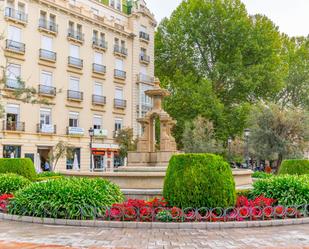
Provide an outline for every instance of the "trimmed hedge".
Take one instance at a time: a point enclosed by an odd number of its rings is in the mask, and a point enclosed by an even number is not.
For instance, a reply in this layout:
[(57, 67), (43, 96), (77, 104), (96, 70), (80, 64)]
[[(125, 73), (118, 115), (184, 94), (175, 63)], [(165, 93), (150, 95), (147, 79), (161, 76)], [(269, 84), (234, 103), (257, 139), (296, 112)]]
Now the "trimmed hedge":
[(300, 175), (309, 174), (309, 160), (284, 160), (281, 165), (279, 170), (279, 174), (284, 175), (282, 174), (296, 175)]
[(33, 164), (30, 158), (2, 158), (0, 160), (0, 173), (12, 173), (20, 175), (25, 177), (33, 181), (36, 177), (36, 172)]
[(97, 214), (104, 215), (105, 211), (104, 207), (109, 207), (116, 203), (120, 203), (124, 201), (123, 195), (118, 186), (106, 180), (102, 179), (77, 178), (73, 177), (71, 178), (66, 178), (50, 181), (35, 183), (17, 192), (16, 193), (14, 199), (10, 201), (8, 208), (9, 213), (18, 215), (22, 215), (38, 217), (58, 218), (77, 219), (93, 219)]
[(277, 200), (279, 205), (285, 205), (283, 206), (294, 205), (301, 205), (309, 203), (309, 175), (300, 176), (292, 175), (284, 175), (282, 176), (277, 176), (267, 179), (262, 179), (258, 181), (253, 184), (254, 189), (253, 190), (253, 195), (258, 196), (263, 195), (268, 198), (272, 198)]
[(13, 194), (17, 191), (31, 184), (31, 181), (24, 177), (19, 175), (13, 174), (0, 174), (0, 195), (5, 194)]
[(273, 174), (269, 173), (256, 171), (256, 173), (255, 171), (252, 175), (253, 178), (264, 179), (270, 178), (274, 176)]
[(170, 205), (182, 208), (192, 207), (196, 208), (203, 207), (207, 207), (211, 208), (216, 207), (227, 207), (234, 206), (236, 201), (235, 184), (231, 169), (228, 163), (220, 156), (209, 154), (182, 154), (180, 155), (174, 155), (170, 160), (164, 183), (163, 195)]

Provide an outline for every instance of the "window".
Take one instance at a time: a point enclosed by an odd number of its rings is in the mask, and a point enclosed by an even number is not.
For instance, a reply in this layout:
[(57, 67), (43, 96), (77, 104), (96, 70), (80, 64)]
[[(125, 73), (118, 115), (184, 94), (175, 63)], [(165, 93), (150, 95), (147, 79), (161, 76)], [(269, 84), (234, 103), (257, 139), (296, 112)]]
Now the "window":
[(140, 31), (144, 33), (147, 33), (147, 27), (143, 25), (140, 26)]
[(119, 40), (120, 39), (116, 38), (114, 40), (116, 46), (119, 46)]
[(46, 17), (47, 13), (44, 11), (40, 11), (40, 18), (41, 20), (45, 20), (45, 22), (47, 18)]
[(93, 39), (96, 40), (98, 39), (98, 31), (94, 30), (93, 31)]
[(103, 41), (105, 41), (105, 34), (104, 33), (100, 33), (100, 39)]
[(92, 13), (98, 16), (99, 14), (99, 10), (95, 8), (91, 7), (91, 11), (94, 12)]
[(14, 26), (10, 26), (12, 25), (8, 26), (8, 39), (16, 42), (21, 42), (21, 29)]
[(69, 90), (75, 91), (79, 91), (79, 79), (75, 77), (70, 77), (69, 84)]
[(94, 87), (94, 95), (103, 96), (103, 87), (101, 83), (95, 82)]
[(94, 63), (96, 64), (103, 65), (103, 54), (101, 53), (95, 52), (94, 55)]
[(115, 0), (110, 0), (110, 6), (114, 8), (115, 8)]
[(3, 148), (3, 157), (6, 158), (21, 158), (21, 146), (9, 145), (4, 145)]
[(20, 109), (19, 105), (12, 104), (8, 104), (6, 107), (6, 129), (9, 130), (13, 130), (13, 131), (18, 129), (18, 125), (20, 114), (19, 116), (20, 110)]
[(124, 65), (123, 64), (123, 60), (119, 59), (116, 59), (115, 63), (115, 67), (118, 71), (119, 70), (123, 71)]
[(51, 109), (41, 108), (40, 111), (40, 128), (43, 128), (41, 127), (51, 125), (52, 121), (51, 123)]
[(145, 48), (141, 48), (141, 55), (144, 56), (147, 54), (147, 50)]
[(77, 168), (75, 169), (80, 169), (80, 167), (81, 149), (79, 148), (74, 148), (73, 152), (71, 156), (67, 158), (66, 166), (67, 170), (71, 170)]
[(82, 32), (82, 25), (78, 24), (77, 25), (77, 35), (80, 35)]
[(69, 22), (69, 30), (72, 32), (74, 32), (74, 23), (70, 21)]
[(41, 84), (45, 86), (50, 86), (54, 85), (52, 83), (53, 76), (51, 72), (46, 71), (42, 71), (41, 74)]
[(96, 130), (100, 130), (102, 127), (102, 116), (94, 115), (93, 120), (93, 128)]
[(123, 100), (123, 89), (121, 88), (116, 88), (115, 91), (115, 99), (122, 100)]
[(56, 16), (52, 14), (50, 14), (50, 22), (53, 24), (57, 23), (56, 22)]
[(80, 58), (79, 47), (80, 46), (72, 45), (71, 43), (69, 50), (70, 48), (70, 56), (76, 58)]
[(140, 69), (140, 73), (143, 75), (147, 75), (147, 67), (145, 66), (141, 66)]
[(120, 118), (116, 118), (115, 121), (115, 131), (118, 131), (122, 129), (123, 124), (123, 120)]
[(9, 64), (6, 71), (6, 77), (10, 80), (12, 80), (17, 81), (21, 76), (21, 66), (16, 64)]
[(69, 112), (69, 127), (78, 127), (79, 123), (79, 113), (75, 112)]
[(48, 51), (53, 51), (53, 45), (52, 47), (53, 39), (50, 37), (46, 36), (42, 36), (41, 41), (41, 48)]
[(121, 43), (121, 47), (123, 48), (127, 47), (125, 45), (125, 41), (122, 40)]
[(18, 2), (18, 11), (24, 13), (25, 13), (25, 4), (20, 2)]
[(144, 93), (148, 90), (152, 89), (152, 87), (148, 85), (142, 84), (140, 84), (140, 101), (142, 105), (147, 106), (151, 106), (152, 104), (152, 99)]

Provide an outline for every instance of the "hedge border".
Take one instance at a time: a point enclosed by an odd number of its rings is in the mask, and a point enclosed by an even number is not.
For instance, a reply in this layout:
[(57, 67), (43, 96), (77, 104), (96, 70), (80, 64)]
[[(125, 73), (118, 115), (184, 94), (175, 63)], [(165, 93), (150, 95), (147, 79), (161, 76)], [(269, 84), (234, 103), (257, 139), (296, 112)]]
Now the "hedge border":
[(291, 225), (309, 224), (309, 217), (303, 218), (297, 218), (281, 220), (250, 221), (244, 221), (220, 222), (212, 223), (208, 222), (196, 223), (171, 223), (155, 222), (151, 223), (143, 222), (131, 222), (109, 221), (87, 220), (67, 220), (63, 219), (41, 218), (25, 216), (12, 215), (8, 214), (0, 213), (0, 220), (12, 221), (30, 223), (49, 225), (73, 226), (82, 227), (121, 228), (150, 229), (201, 229), (205, 230), (220, 229), (243, 228), (260, 227), (286, 226)]

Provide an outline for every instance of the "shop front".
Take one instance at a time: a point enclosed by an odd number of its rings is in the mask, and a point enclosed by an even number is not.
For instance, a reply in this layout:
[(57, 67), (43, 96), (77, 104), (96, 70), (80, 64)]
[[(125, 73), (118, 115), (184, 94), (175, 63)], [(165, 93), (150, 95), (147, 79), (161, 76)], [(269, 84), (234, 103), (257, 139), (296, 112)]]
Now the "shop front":
[(115, 144), (93, 144), (92, 149), (93, 170), (96, 171), (113, 171), (114, 167), (117, 167), (117, 158), (119, 154), (119, 146)]

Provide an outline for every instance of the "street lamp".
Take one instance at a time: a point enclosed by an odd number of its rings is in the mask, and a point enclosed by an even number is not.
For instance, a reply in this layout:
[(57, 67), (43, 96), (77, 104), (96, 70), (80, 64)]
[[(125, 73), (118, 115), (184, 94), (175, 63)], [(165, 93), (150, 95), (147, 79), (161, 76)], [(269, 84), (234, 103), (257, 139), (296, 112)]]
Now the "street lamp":
[(231, 162), (231, 147), (232, 139), (230, 136), (228, 139), (228, 157), (230, 164)]
[(248, 128), (244, 130), (245, 139), (246, 143), (245, 152), (246, 164), (249, 169), (249, 142), (250, 132), (251, 134), (250, 128), (249, 130)]
[(93, 171), (92, 158), (92, 142), (94, 134), (94, 129), (91, 127), (88, 132), (89, 132), (90, 140), (90, 169), (91, 173)]

